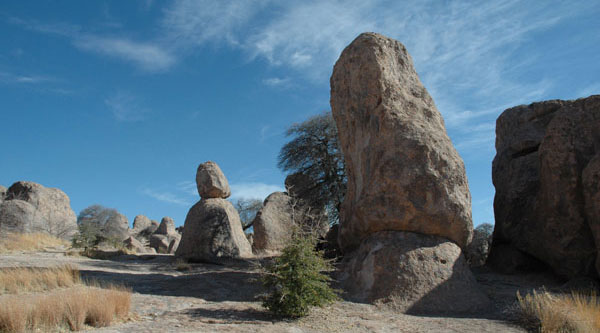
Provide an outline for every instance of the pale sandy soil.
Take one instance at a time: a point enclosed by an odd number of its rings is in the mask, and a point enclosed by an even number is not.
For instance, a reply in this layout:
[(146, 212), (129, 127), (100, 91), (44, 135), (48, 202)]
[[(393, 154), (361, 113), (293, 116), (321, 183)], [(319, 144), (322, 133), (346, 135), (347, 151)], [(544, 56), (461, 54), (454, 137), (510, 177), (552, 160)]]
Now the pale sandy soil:
[(223, 266), (204, 264), (192, 264), (192, 270), (185, 272), (175, 271), (175, 259), (169, 255), (147, 256), (125, 256), (112, 260), (96, 260), (80, 257), (66, 256), (59, 251), (53, 252), (0, 255), (0, 267), (30, 266), (43, 267), (69, 263), (80, 269), (85, 279), (121, 284), (130, 287), (133, 291), (132, 304), (133, 320), (104, 328), (89, 330), (96, 332), (343, 332), (524, 332), (524, 330), (506, 320), (511, 315), (505, 311), (514, 303), (516, 290), (526, 291), (538, 287), (543, 283), (552, 287), (556, 283), (551, 280), (540, 280), (540, 276), (505, 276), (477, 269), (476, 274), (483, 289), (496, 303), (496, 309), (472, 318), (428, 317), (399, 314), (374, 305), (362, 304), (342, 301), (322, 309), (317, 308), (307, 317), (296, 321), (282, 320), (272, 316), (261, 307), (258, 298), (261, 292), (257, 262), (238, 262)]

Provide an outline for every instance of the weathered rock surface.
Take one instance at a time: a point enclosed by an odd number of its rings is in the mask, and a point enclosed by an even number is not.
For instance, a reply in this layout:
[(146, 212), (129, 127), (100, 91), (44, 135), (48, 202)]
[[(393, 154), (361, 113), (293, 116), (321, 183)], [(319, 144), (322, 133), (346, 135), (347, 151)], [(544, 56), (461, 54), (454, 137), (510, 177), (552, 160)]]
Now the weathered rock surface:
[(142, 237), (148, 237), (152, 234), (158, 229), (159, 225), (157, 221), (152, 220), (147, 217), (143, 215), (137, 215), (134, 219), (132, 233), (135, 235), (139, 235)]
[(480, 289), (457, 245), (445, 238), (408, 232), (392, 231), (381, 231), (371, 235), (362, 242), (359, 248), (344, 259), (344, 270), (339, 278), (347, 291), (350, 298), (358, 302), (383, 303), (402, 312), (413, 314), (457, 315), (475, 313), (486, 310), (491, 304), (488, 298)]
[(203, 199), (194, 205), (188, 212), (184, 225), (184, 231), (178, 248), (175, 255), (192, 261), (206, 261), (210, 262), (225, 258), (245, 258), (252, 257), (252, 251), (250, 245), (243, 232), (238, 213), (230, 202), (226, 200), (218, 198), (213, 198), (209, 199)]
[(115, 239), (120, 241), (124, 241), (126, 239), (130, 236), (130, 232), (128, 219), (122, 214), (115, 211), (107, 220), (103, 227), (102, 226), (103, 233), (106, 237)]
[(3, 202), (7, 191), (7, 188), (3, 186), (0, 185), (0, 203)]
[[(3, 204), (9, 201), (19, 200), (24, 201), (32, 205), (35, 209), (36, 220), (30, 223), (31, 226), (35, 225), (34, 232), (46, 232), (55, 236), (66, 239), (70, 239), (77, 231), (76, 216), (71, 208), (69, 197), (61, 190), (54, 188), (47, 188), (37, 183), (25, 181), (18, 181), (11, 186), (6, 192)], [(26, 224), (27, 217), (23, 216), (21, 219)], [(18, 209), (12, 211), (14, 219)], [(5, 207), (14, 207), (18, 205), (9, 205)], [(27, 207), (23, 212), (31, 210)], [(17, 204), (22, 208), (23, 205)]]
[(46, 222), (38, 213), (35, 207), (26, 201), (20, 200), (11, 200), (0, 203), (0, 234), (11, 233), (22, 233), (45, 232)]
[(127, 249), (135, 252), (136, 253), (146, 253), (147, 251), (145, 247), (144, 247), (142, 243), (132, 236), (130, 236), (125, 240), (123, 241), (124, 245)]
[(173, 219), (169, 217), (163, 217), (159, 226), (155, 233), (158, 234), (166, 235), (177, 234), (177, 232), (175, 228), (175, 223)]
[(512, 247), (526, 255), (536, 258), (552, 268), (557, 274), (567, 278), (597, 274), (595, 264), (598, 249), (592, 233), (599, 234), (600, 216), (594, 207), (598, 207), (593, 175), (598, 163), (595, 157), (600, 151), (600, 95), (571, 101), (554, 100), (514, 107), (503, 112), (496, 122), (496, 146), (497, 154), (493, 162), (492, 176), (496, 191), (494, 203), (495, 223), (492, 248), (488, 262), (494, 266), (501, 267), (511, 253), (517, 256), (511, 260), (516, 268), (526, 266), (518, 261), (524, 256), (513, 250), (503, 251)]
[(170, 242), (168, 236), (159, 234), (153, 234), (150, 238), (150, 247), (156, 250), (157, 253), (165, 254), (169, 253), (169, 248)]
[(199, 165), (196, 176), (197, 189), (200, 196), (205, 199), (212, 198), (228, 198), (231, 194), (230, 188), (227, 179), (219, 167), (215, 162), (209, 161)]
[(347, 251), (357, 248), (362, 240), (375, 232), (385, 230), (409, 231), (444, 237), (453, 241), (463, 248), (469, 243), (472, 230), (471, 199), (463, 162), (453, 146), (446, 132), (444, 122), (432, 99), (420, 81), (413, 67), (412, 59), (400, 42), (375, 33), (362, 33), (343, 52), (335, 65), (331, 79), (331, 106), (345, 160), (348, 180), (347, 192), (341, 210), (339, 239), (342, 250)]
[(168, 252), (166, 253), (173, 254), (174, 254), (179, 246), (180, 240), (182, 238), (178, 237), (171, 240), (168, 247)]
[[(594, 237), (596, 247), (600, 252), (600, 152), (599, 151), (586, 166), (582, 173), (582, 181), (584, 193), (585, 208), (587, 220)], [(600, 256), (597, 252), (595, 266), (597, 271), (600, 275)]]
[(322, 211), (301, 203), (283, 192), (274, 192), (265, 199), (263, 206), (257, 214), (253, 222), (253, 248), (254, 252), (266, 255), (276, 255), (288, 244), (296, 228), (301, 231), (314, 233), (318, 237), (324, 237), (329, 228), (327, 217)]

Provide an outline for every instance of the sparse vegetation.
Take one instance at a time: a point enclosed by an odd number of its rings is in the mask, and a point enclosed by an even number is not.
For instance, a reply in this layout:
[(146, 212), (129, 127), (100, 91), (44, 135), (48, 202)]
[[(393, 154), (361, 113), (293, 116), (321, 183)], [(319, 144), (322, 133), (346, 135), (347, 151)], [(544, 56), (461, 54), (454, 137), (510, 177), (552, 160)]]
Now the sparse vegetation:
[(518, 303), (521, 311), (521, 323), (529, 329), (544, 332), (600, 332), (600, 301), (595, 292), (584, 294), (573, 292), (569, 294), (554, 295), (546, 291), (538, 292), (534, 291), (533, 293), (522, 296), (517, 292)]
[(64, 240), (45, 233), (11, 233), (3, 235), (0, 239), (0, 253), (6, 253), (18, 251), (40, 251), (49, 248), (56, 248), (68, 246), (68, 242)]
[(179, 258), (178, 258), (175, 263), (175, 270), (180, 271), (188, 271), (192, 269), (192, 267), (185, 259)]
[(87, 324), (95, 327), (108, 326), (116, 319), (123, 319), (128, 315), (131, 301), (131, 292), (123, 287), (108, 286), (101, 288), (94, 286), (82, 285), (78, 270), (68, 266), (51, 268), (11, 268), (0, 270), (0, 282), (2, 294), (11, 294), (0, 296), (0, 332), (18, 332), (39, 330), (46, 331), (53, 331), (65, 329), (72, 330), (80, 330)]
[(262, 305), (277, 315), (294, 318), (307, 315), (312, 305), (321, 307), (338, 299), (338, 292), (329, 286), (331, 279), (325, 272), (332, 270), (331, 263), (323, 258), (322, 253), (315, 250), (316, 239), (304, 236), (295, 236), (289, 245), (283, 249), (281, 256), (275, 259), (274, 263), (267, 267), (263, 282), (268, 291)]

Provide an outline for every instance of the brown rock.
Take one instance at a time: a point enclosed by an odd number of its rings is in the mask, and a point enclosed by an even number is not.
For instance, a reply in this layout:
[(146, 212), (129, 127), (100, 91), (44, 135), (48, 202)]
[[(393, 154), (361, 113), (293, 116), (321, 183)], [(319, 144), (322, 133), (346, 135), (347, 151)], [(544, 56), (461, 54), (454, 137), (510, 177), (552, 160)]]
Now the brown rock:
[(77, 232), (76, 216), (71, 208), (69, 198), (64, 192), (59, 189), (53, 188), (47, 188), (37, 183), (24, 181), (18, 181), (7, 190), (4, 201), (20, 200), (25, 201), (35, 207), (38, 221), (44, 221), (45, 225), (38, 225), (39, 230), (64, 239), (71, 239), (73, 235)]
[(334, 68), (331, 80), (331, 107), (339, 133), (341, 146), (345, 159), (348, 181), (347, 192), (341, 209), (339, 239), (342, 250), (346, 252), (358, 247), (362, 239), (377, 231), (388, 230), (408, 231), (444, 237), (455, 242), (461, 247), (465, 247), (469, 242), (472, 230), (471, 199), (463, 162), (453, 146), (446, 132), (444, 122), (433, 101), (417, 76), (410, 56), (403, 45), (397, 41), (375, 33), (362, 33), (342, 53)]
[[(584, 192), (584, 196), (586, 217), (594, 238), (597, 249), (600, 249), (600, 152), (595, 155), (595, 156), (586, 166), (582, 173), (582, 183)], [(597, 273), (600, 274), (600, 257), (597, 253), (595, 265)]]
[(556, 274), (568, 278), (585, 275), (596, 275), (594, 263), (597, 251), (592, 234), (594, 216), (586, 217), (586, 202), (586, 198), (582, 176), (584, 170), (600, 149), (600, 96), (593, 96), (575, 101), (552, 100), (505, 110), (496, 122), (496, 156), (493, 163), (492, 177), (496, 190), (494, 204), (495, 226), (489, 263), (498, 268), (506, 261), (519, 262), (519, 257), (509, 261), (505, 256), (519, 253), (512, 251), (505, 253), (501, 250), (512, 247), (543, 262), (553, 269)]
[(252, 253), (250, 245), (244, 235), (238, 213), (230, 202), (226, 200), (217, 198), (203, 199), (194, 205), (189, 211), (186, 217), (183, 234), (178, 249), (177, 247), (176, 256), (193, 261), (206, 261), (210, 262), (217, 261), (222, 258), (247, 258), (252, 257)]
[(202, 199), (215, 198), (228, 198), (231, 194), (230, 188), (227, 180), (220, 168), (215, 162), (209, 161), (199, 165), (196, 176), (197, 190)]
[(165, 254), (169, 253), (169, 244), (170, 246), (169, 238), (165, 235), (157, 234), (153, 234), (150, 238), (150, 247), (156, 250), (157, 253)]
[(135, 252), (136, 253), (143, 253), (147, 252), (145, 248), (142, 243), (135, 238), (131, 236), (124, 240), (123, 242), (124, 246), (128, 249)]
[(344, 270), (339, 278), (353, 301), (385, 304), (399, 311), (412, 314), (431, 315), (461, 315), (485, 311), (492, 304), (480, 289), (457, 245), (445, 238), (408, 232), (390, 231), (383, 231), (372, 234), (362, 242), (359, 248), (345, 258), (343, 264)]
[(165, 235), (177, 234), (177, 232), (175, 228), (175, 223), (173, 219), (169, 217), (163, 217), (159, 226), (155, 233)]

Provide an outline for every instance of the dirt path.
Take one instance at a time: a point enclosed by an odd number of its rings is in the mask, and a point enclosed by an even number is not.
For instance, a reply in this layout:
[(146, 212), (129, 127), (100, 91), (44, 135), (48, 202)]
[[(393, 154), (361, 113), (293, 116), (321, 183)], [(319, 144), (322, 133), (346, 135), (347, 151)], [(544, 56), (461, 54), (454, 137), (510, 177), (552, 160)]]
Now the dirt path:
[[(421, 317), (395, 313), (373, 305), (352, 303), (343, 301), (322, 309), (315, 309), (308, 317), (295, 321), (286, 321), (273, 317), (261, 307), (258, 297), (262, 291), (256, 262), (238, 262), (225, 266), (205, 264), (192, 264), (191, 271), (177, 272), (174, 258), (168, 255), (146, 256), (124, 256), (114, 260), (96, 260), (80, 257), (69, 257), (60, 252), (50, 253), (39, 253), (0, 255), (0, 267), (30, 266), (43, 267), (65, 264), (72, 264), (80, 270), (84, 279), (121, 284), (133, 289), (132, 307), (136, 320), (117, 324), (107, 328), (94, 329), (93, 332), (290, 332), (492, 332), (524, 332), (524, 330), (504, 321), (496, 320), (501, 317), (500, 312), (491, 313), (482, 318)], [(527, 289), (531, 287), (524, 281), (510, 281), (488, 272), (482, 272), (477, 275), (487, 293), (499, 304), (509, 303), (514, 297), (514, 292), (521, 288)]]

